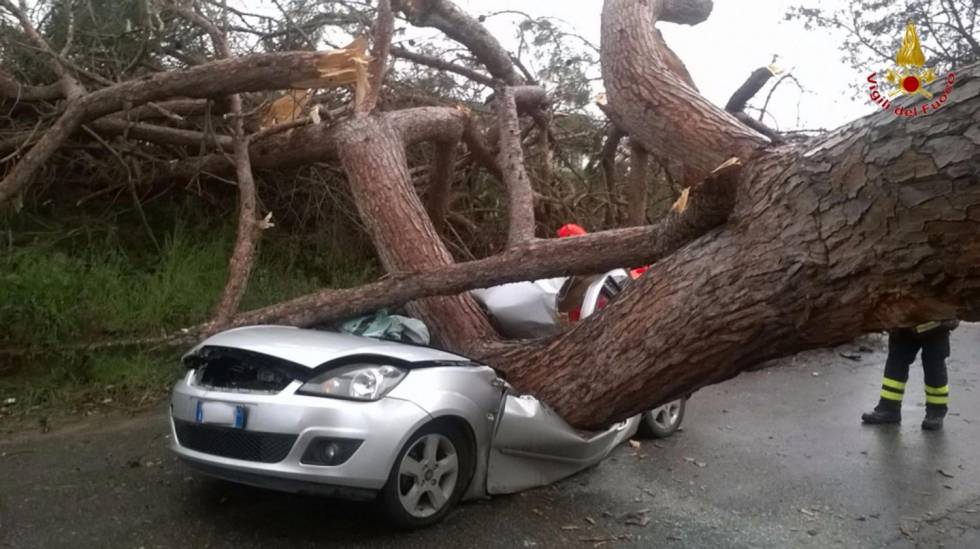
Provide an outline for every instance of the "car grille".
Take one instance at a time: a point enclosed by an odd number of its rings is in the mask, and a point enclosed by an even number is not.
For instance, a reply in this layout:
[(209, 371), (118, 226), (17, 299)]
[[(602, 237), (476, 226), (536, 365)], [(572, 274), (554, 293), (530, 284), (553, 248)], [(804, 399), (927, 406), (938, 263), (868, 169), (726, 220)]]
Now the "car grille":
[(254, 432), (174, 420), (175, 429), (179, 444), (186, 448), (200, 452), (235, 459), (267, 463), (276, 463), (284, 460), (297, 440), (297, 435)]

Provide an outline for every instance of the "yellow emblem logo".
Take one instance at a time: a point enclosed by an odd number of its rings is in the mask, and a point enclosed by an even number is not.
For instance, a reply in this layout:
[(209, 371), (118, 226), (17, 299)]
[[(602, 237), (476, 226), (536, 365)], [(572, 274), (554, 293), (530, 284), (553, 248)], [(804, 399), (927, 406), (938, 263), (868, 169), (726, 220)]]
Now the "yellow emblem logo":
[(920, 94), (927, 99), (932, 99), (933, 95), (923, 87), (933, 82), (937, 78), (932, 68), (924, 69), (925, 59), (915, 26), (910, 20), (906, 28), (902, 46), (896, 57), (897, 69), (887, 69), (886, 78), (888, 82), (898, 88), (889, 94), (890, 98), (901, 93), (908, 95)]
[(899, 106), (894, 109), (895, 115), (909, 117), (924, 114), (939, 109), (945, 104), (952, 89), (955, 78), (955, 73), (949, 73), (946, 78), (946, 87), (936, 96), (924, 87), (935, 81), (937, 77), (933, 69), (924, 67), (926, 61), (915, 25), (909, 20), (906, 27), (902, 45), (896, 56), (896, 67), (885, 70), (884, 79), (880, 86), (877, 80), (878, 72), (873, 73), (867, 78), (870, 99), (885, 110), (891, 110), (891, 99), (899, 95), (910, 96), (922, 96), (927, 102), (906, 107)]

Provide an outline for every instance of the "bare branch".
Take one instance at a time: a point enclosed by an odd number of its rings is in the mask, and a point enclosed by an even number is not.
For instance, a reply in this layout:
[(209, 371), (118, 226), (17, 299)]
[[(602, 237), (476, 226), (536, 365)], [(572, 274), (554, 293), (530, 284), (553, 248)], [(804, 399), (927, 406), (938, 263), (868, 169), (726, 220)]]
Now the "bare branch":
[(375, 25), (370, 64), (368, 70), (368, 78), (367, 93), (363, 100), (355, 105), (355, 113), (370, 113), (377, 105), (387, 68), (388, 60), (394, 28), (394, 18), (390, 0), (378, 0), (378, 13)]
[(391, 54), (395, 57), (433, 68), (457, 74), (488, 87), (493, 87), (494, 83), (493, 79), (472, 69), (431, 56), (421, 54), (409, 51), (400, 47), (392, 47)]
[(777, 71), (771, 67), (762, 67), (752, 72), (745, 82), (736, 90), (726, 105), (725, 110), (733, 115), (742, 123), (767, 137), (774, 143), (782, 143), (783, 139), (777, 131), (769, 127), (760, 120), (756, 120), (744, 112), (748, 101), (752, 99), (772, 77)]
[[(211, 329), (217, 331), (225, 326), (238, 309), (247, 287), (255, 258), (258, 238), (260, 234), (257, 212), (257, 196), (249, 152), (249, 141), (244, 128), (242, 102), (240, 94), (232, 94), (230, 98), (234, 134), (233, 139), (234, 158), (239, 200), (239, 214), (235, 246), (229, 261), (228, 278), (220, 300), (214, 312)], [(180, 3), (172, 8), (188, 21), (204, 29), (210, 36), (215, 50), (221, 58), (227, 59), (232, 57), (225, 33), (219, 29), (208, 19), (199, 14), (190, 7)]]
[(600, 155), (600, 162), (607, 193), (606, 214), (606, 225), (611, 226), (616, 223), (618, 215), (617, 209), (616, 168), (615, 162), (620, 143), (626, 134), (614, 124), (609, 125)]
[(402, 2), (400, 8), (411, 23), (417, 26), (433, 27), (440, 30), (450, 38), (467, 47), (488, 70), (493, 77), (513, 86), (523, 84), (524, 80), (517, 72), (510, 55), (479, 21), (466, 13), (449, 0), (421, 0), (423, 1)]

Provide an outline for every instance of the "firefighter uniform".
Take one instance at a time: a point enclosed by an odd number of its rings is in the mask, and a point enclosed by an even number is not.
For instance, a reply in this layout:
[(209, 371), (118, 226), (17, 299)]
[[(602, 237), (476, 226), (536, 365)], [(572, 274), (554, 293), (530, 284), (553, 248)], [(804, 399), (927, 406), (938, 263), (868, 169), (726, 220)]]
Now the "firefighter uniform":
[(862, 415), (862, 422), (870, 424), (900, 423), (901, 419), (901, 407), (910, 368), (920, 350), (924, 373), (926, 404), (926, 415), (921, 428), (928, 430), (937, 430), (941, 428), (948, 409), (949, 395), (948, 378), (945, 360), (950, 354), (949, 334), (957, 325), (957, 321), (933, 321), (910, 328), (901, 328), (889, 332), (888, 352), (879, 403), (874, 411)]

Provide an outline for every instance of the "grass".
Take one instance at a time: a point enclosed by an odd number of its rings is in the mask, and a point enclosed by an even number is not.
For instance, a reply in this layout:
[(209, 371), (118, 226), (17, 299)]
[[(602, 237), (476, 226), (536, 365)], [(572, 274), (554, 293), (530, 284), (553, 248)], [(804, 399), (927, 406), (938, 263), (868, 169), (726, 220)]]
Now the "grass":
[[(95, 405), (130, 407), (157, 401), (181, 372), (178, 359), (183, 349), (120, 349), (97, 351), (65, 351), (70, 345), (157, 335), (206, 320), (220, 296), (227, 277), (227, 259), (234, 241), (233, 227), (188, 230), (178, 225), (160, 240), (160, 250), (127, 244), (125, 238), (64, 238), (64, 232), (54, 231), (60, 238), (36, 238), (26, 245), (0, 247), (0, 351), (0, 417), (56, 409), (77, 410)], [(308, 249), (266, 237), (242, 304), (242, 311), (259, 307), (328, 286), (339, 287), (361, 283), (376, 274), (373, 261), (332, 248)]]

